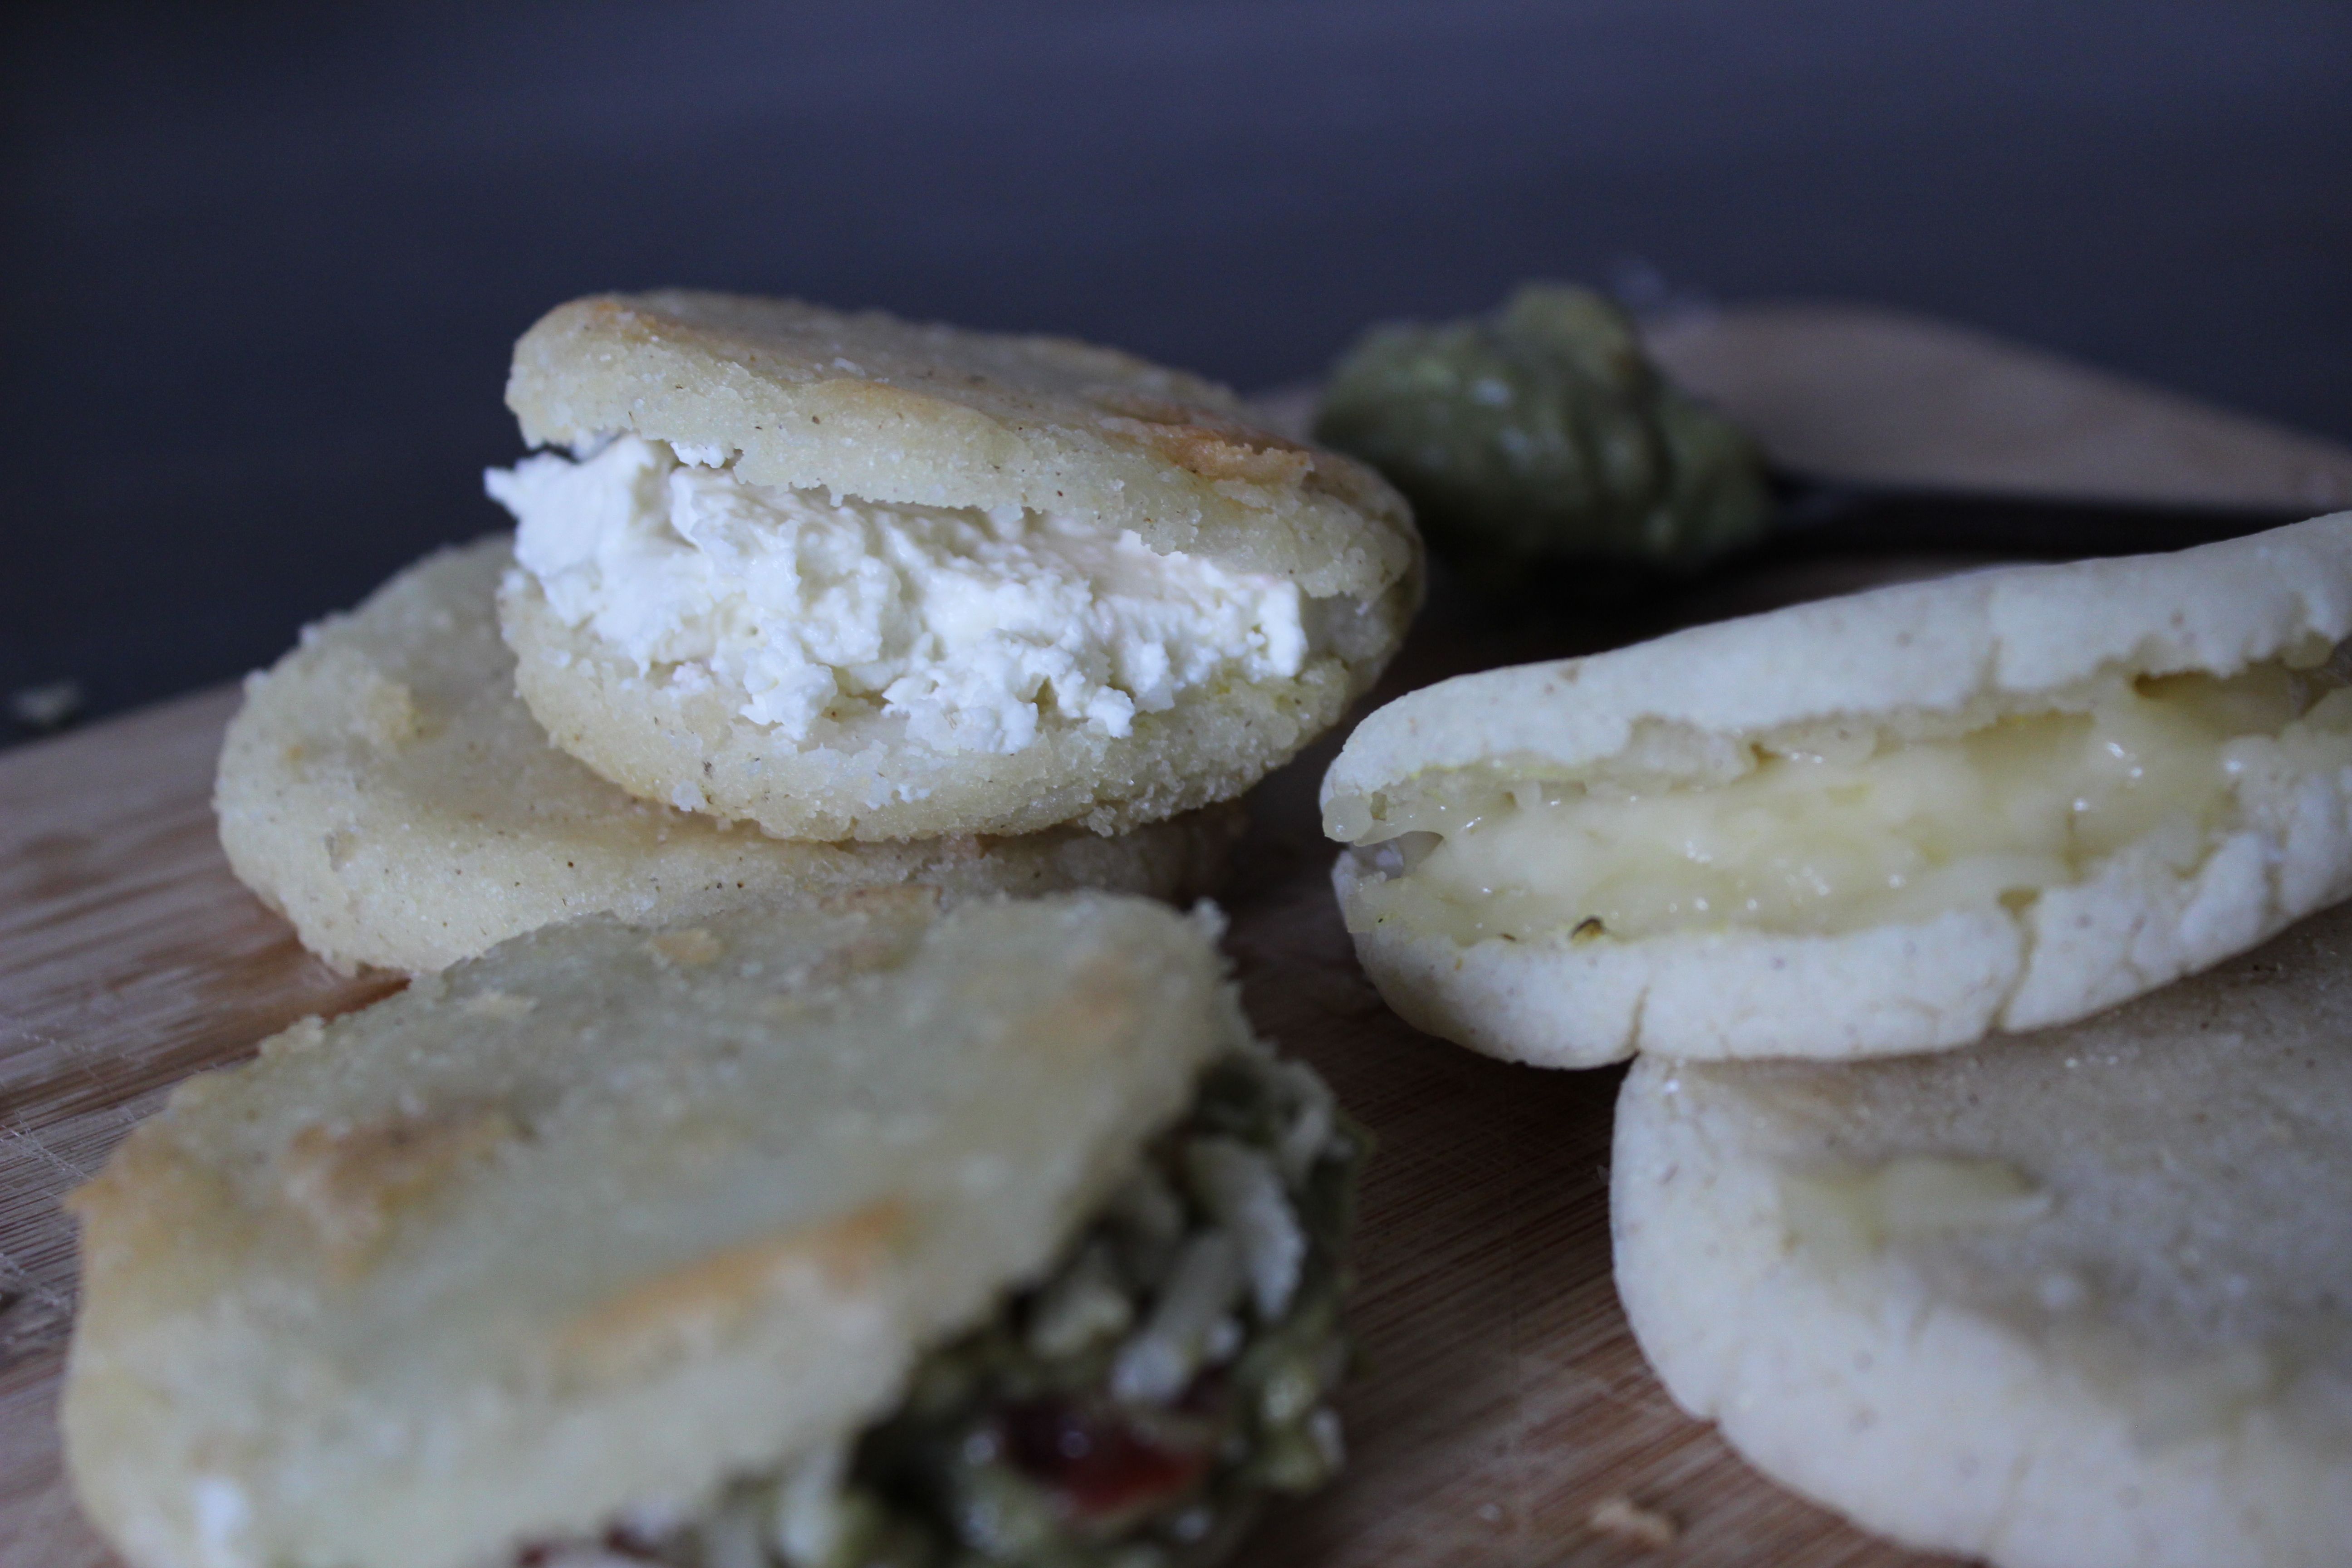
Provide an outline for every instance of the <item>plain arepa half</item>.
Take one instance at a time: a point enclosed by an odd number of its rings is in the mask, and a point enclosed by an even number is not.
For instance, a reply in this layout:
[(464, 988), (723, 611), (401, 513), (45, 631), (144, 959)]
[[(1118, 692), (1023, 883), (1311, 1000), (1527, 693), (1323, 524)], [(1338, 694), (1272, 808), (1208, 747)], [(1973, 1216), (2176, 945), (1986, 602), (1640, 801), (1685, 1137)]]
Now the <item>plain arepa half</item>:
[(2352, 1546), (2352, 906), (2318, 916), (2216, 969), (2078, 1024), (1959, 1052), (1868, 1063), (1637, 1061), (1621, 1091), (1611, 1174), (1617, 1286), (1637, 1340), (1674, 1397), (1768, 1475), (1903, 1542), (2017, 1568), (2335, 1568)]

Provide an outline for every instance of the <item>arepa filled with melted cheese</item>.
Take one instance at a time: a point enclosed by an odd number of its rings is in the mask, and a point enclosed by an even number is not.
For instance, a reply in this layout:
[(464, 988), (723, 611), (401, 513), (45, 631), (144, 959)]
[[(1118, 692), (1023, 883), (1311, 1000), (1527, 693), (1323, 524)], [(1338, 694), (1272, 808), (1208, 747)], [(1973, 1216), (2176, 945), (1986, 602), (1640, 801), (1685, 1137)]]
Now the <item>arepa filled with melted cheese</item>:
[(1646, 1049), (1677, 1057), (1863, 1056), (1943, 1047), (2074, 1019), (2221, 961), (2352, 891), (2351, 513), (2173, 554), (1994, 571), (1853, 595), (1703, 627), (1601, 656), (1459, 677), (1389, 704), (1358, 727), (1322, 786), (1326, 832), (1346, 844), (1334, 880), (1362, 962), (1390, 1004), (1416, 1026), (1498, 1057), (1555, 1066), (1595, 1065)]

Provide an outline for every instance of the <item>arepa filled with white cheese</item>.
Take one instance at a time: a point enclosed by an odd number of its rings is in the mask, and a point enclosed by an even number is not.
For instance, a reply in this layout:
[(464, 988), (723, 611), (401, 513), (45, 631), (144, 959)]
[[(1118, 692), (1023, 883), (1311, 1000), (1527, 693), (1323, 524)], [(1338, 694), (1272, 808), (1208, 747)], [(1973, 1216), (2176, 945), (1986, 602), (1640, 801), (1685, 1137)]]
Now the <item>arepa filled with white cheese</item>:
[(1591, 1066), (1647, 1049), (1679, 1057), (1862, 1056), (1942, 1047), (2074, 1019), (2221, 961), (2352, 891), (2352, 671), (2339, 647), (2352, 629), (2352, 513), (2179, 553), (1998, 571), (1885, 589), (1696, 628), (1610, 654), (1457, 678), (1390, 703), (1359, 726), (1323, 782), (1325, 830), (1346, 844), (1334, 879), (1362, 963), (1391, 1005), (1417, 1026), (1489, 1054), (1549, 1066)]
[(188, 1081), (70, 1202), (82, 1222), (83, 1288), (61, 1409), (69, 1473), (84, 1511), (134, 1568), (803, 1568), (1008, 1560), (1207, 1563), (1229, 1547), (1265, 1498), (1318, 1485), (1340, 1458), (1329, 1394), (1347, 1364), (1339, 1252), (1363, 1141), (1312, 1073), (1255, 1042), (1214, 946), (1214, 921), (1141, 900), (1090, 895), (955, 906), (905, 889), (780, 912), (741, 908), (695, 924), (637, 929), (604, 917), (535, 931), (331, 1024), (310, 1019), (263, 1044), (258, 1062)]
[(519, 342), (507, 397), (532, 445), (565, 447), (489, 475), (489, 490), (517, 516), (519, 566), (500, 601), (523, 698), (557, 742), (634, 794), (687, 809), (754, 821), (779, 837), (831, 839), (1024, 833), (1070, 821), (1108, 833), (1236, 795), (1330, 725), (1391, 655), (1420, 597), (1419, 545), (1402, 500), (1366, 467), (1255, 427), (1231, 393), (1197, 378), (1071, 341), (987, 335), (768, 300), (670, 292), (580, 300), (552, 311)]
[(2337, 1568), (2352, 1547), (2352, 907), (2322, 914), (2230, 963), (2084, 1022), (1968, 1050), (1872, 1063), (1637, 1061), (1621, 1090), (1611, 1168), (1616, 1283), (1634, 1334), (1672, 1395), (1768, 1475), (1906, 1544), (2011, 1568)]

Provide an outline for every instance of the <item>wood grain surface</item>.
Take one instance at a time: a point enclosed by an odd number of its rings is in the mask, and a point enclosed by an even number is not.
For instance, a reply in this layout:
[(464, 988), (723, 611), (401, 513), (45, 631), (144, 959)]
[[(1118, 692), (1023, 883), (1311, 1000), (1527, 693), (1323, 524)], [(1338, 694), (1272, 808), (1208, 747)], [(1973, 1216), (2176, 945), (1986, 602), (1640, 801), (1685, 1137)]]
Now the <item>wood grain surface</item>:
[[(1343, 1486), (1274, 1521), (1251, 1546), (1250, 1563), (1620, 1563), (1654, 1555), (1590, 1527), (1591, 1510), (1615, 1496), (1664, 1511), (1684, 1532), (1668, 1562), (1729, 1564), (1795, 1552), (1810, 1563), (1889, 1564), (1908, 1561), (1747, 1472), (1707, 1429), (1675, 1412), (1631, 1343), (1611, 1285), (1605, 1176), (1616, 1073), (1560, 1074), (1502, 1066), (1419, 1036), (1390, 1016), (1359, 972), (1327, 885), (1329, 852), (1315, 825), (1314, 793), (1329, 745), (1260, 787), (1255, 827), (1228, 894), (1234, 953), (1258, 1026), (1317, 1064), (1381, 1142), (1365, 1189), (1357, 1314), (1367, 1369), (1345, 1405), (1354, 1454)], [(74, 1290), (71, 1229), (56, 1199), (96, 1170), (116, 1141), (182, 1077), (248, 1056), (256, 1041), (299, 1016), (363, 1005), (397, 986), (389, 975), (337, 976), (231, 877), (214, 836), (208, 801), (212, 764), (235, 693), (213, 691), (0, 759), (0, 1556), (6, 1568), (80, 1568), (110, 1561), (74, 1513), (58, 1468), (53, 1415)], [(1397, 687), (1480, 656), (1465, 640), (1421, 638)], [(1512, 656), (1550, 651), (1539, 630), (1503, 632)]]
[[(1895, 1564), (1929, 1562), (1873, 1540), (1747, 1470), (1707, 1427), (1678, 1414), (1643, 1364), (1619, 1310), (1611, 1279), (1605, 1175), (1617, 1072), (1549, 1073), (1494, 1063), (1419, 1036), (1389, 1015), (1359, 972), (1327, 886), (1330, 850), (1317, 830), (1314, 788), (1337, 743), (1328, 740), (1255, 792), (1255, 824), (1227, 895), (1233, 951), (1258, 1026), (1320, 1068), (1381, 1142), (1365, 1189), (1355, 1315), (1366, 1367), (1344, 1404), (1353, 1457), (1339, 1486), (1272, 1519), (1244, 1554), (1254, 1563)], [(287, 927), (233, 879), (216, 845), (208, 805), (213, 762), (236, 692), (222, 689), (0, 757), (0, 1563), (8, 1568), (91, 1568), (110, 1559), (77, 1517), (61, 1475), (53, 1419), (75, 1291), (71, 1226), (57, 1205), (173, 1083), (201, 1068), (242, 1059), (260, 1038), (302, 1015), (340, 1013), (387, 994), (397, 977), (338, 975), (304, 953)], [(1380, 697), (1465, 670), (1610, 646), (1685, 624), (1966, 563), (1962, 562), (1812, 562), (1661, 600), (1565, 601), (1502, 616), (1458, 599), (1444, 582)], [(2122, 398), (2089, 439), (2128, 451), (2134, 405)], [(2178, 417), (2167, 402), (2137, 416)]]

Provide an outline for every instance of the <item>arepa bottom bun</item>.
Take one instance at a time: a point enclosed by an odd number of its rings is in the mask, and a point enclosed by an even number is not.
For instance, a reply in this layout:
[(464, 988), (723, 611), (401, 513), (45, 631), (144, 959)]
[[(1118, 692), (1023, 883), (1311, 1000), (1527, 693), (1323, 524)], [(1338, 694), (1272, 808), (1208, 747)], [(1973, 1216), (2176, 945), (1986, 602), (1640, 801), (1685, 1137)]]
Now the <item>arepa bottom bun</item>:
[(2315, 1568), (2343, 1563), (2352, 1544), (2352, 910), (2308, 921), (2254, 952), (2092, 1020), (1963, 1052), (1864, 1064), (1636, 1062), (1621, 1092), (1611, 1182), (1618, 1289), (1639, 1342), (1673, 1396), (1768, 1475), (1903, 1542), (2017, 1568)]
[(309, 1020), (263, 1044), (257, 1062), (184, 1083), (78, 1195), (85, 1273), (62, 1409), (68, 1471), (85, 1512), (134, 1568), (457, 1568), (643, 1560), (709, 1568), (1111, 1556), (1189, 1563), (1230, 1544), (1263, 1498), (1319, 1483), (1339, 1458), (1329, 1392), (1346, 1364), (1338, 1251), (1362, 1142), (1315, 1076), (1255, 1043), (1214, 947), (1215, 921), (1138, 899), (1088, 895), (962, 904), (902, 889), (648, 930), (603, 917), (535, 931), (331, 1024)]
[(512, 554), (504, 538), (435, 554), (394, 577), (355, 611), (321, 621), (273, 668), (249, 679), (245, 705), (228, 728), (215, 792), (223, 844), (237, 877), (292, 921), (304, 945), (337, 964), (432, 971), (548, 922), (608, 910), (637, 921), (683, 918), (737, 900), (913, 883), (957, 897), (1096, 888), (1182, 900), (1213, 891), (1244, 820), (1238, 805), (1202, 810), (1108, 838), (1073, 827), (1010, 837), (968, 836), (876, 844), (802, 843), (635, 798), (552, 746), (514, 690), (514, 659), (499, 637), (493, 597)]
[(1546, 1066), (1591, 1066), (1643, 1050), (1688, 1058), (1871, 1056), (1943, 1048), (2076, 1019), (2219, 963), (2352, 891), (2352, 513), (2174, 554), (1995, 571), (1874, 591), (1706, 626), (1594, 657), (1464, 676), (1400, 698), (1360, 724), (1324, 780), (1326, 832), (1346, 843), (1334, 881), (1365, 969), (1394, 1008), (1417, 1026), (1486, 1053)]

